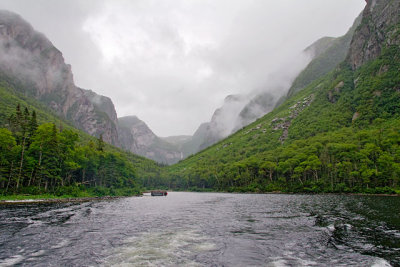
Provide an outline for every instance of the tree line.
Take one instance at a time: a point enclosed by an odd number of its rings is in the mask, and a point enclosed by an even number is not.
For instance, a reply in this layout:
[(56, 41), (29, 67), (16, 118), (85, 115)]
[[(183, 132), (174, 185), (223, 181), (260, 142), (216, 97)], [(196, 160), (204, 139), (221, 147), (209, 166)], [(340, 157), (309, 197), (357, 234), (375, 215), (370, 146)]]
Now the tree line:
[(35, 111), (30, 112), (26, 106), (23, 110), (18, 103), (14, 114), (9, 117), (6, 128), (0, 128), (0, 191), (4, 194), (26, 193), (30, 194), (51, 193), (64, 194), (78, 189), (83, 190), (91, 188), (99, 194), (131, 194), (138, 192), (135, 168), (123, 153), (106, 149), (106, 145), (103, 141), (101, 136), (96, 140), (91, 140), (84, 144), (75, 130), (58, 128), (54, 123), (46, 123), (38, 125)]
[(310, 138), (295, 141), (255, 155), (237, 160), (230, 158), (234, 154), (227, 153), (222, 157), (216, 157), (211, 154), (205, 155), (195, 163), (189, 162), (181, 166), (171, 166), (165, 184), (177, 187), (196, 190), (213, 189), (226, 191), (263, 192), (275, 191), (290, 192), (334, 192), (393, 193), (400, 187), (400, 127), (399, 118), (389, 122), (382, 122), (370, 129), (358, 129), (354, 127), (349, 127), (333, 132), (322, 133)]

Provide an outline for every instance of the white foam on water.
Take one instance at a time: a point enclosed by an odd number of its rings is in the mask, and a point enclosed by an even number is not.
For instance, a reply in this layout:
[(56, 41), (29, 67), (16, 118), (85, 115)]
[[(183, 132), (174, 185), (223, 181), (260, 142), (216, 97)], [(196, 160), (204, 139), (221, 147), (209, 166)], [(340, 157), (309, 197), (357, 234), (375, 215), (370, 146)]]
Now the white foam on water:
[(378, 259), (370, 266), (373, 267), (391, 267), (390, 263), (383, 259)]
[[(287, 251), (283, 251), (283, 257), (271, 258), (275, 260), (274, 261), (268, 264), (272, 264), (267, 266), (292, 266), (294, 265), (297, 266), (319, 266), (320, 264), (312, 260), (299, 258), (299, 255), (295, 255), (294, 251), (290, 251), (286, 250)], [(291, 243), (289, 244), (292, 244), (291, 247), (297, 246), (297, 244)]]
[(41, 202), (45, 200), (39, 199), (25, 199), (23, 200), (5, 200), (1, 202), (10, 203), (24, 203), (37, 202)]
[(290, 265), (285, 261), (287, 260), (281, 259), (277, 259), (271, 262), (267, 263), (267, 267), (285, 267)]
[(12, 256), (3, 260), (0, 260), (0, 266), (3, 267), (13, 266), (21, 262), (25, 259), (25, 257), (21, 255), (15, 255), (13, 256)]
[(36, 257), (41, 256), (44, 254), (45, 254), (46, 251), (44, 250), (41, 250), (37, 251), (31, 254), (30, 256)]
[(299, 265), (300, 266), (319, 266), (321, 265), (317, 263), (317, 262), (309, 260), (298, 259)]
[(65, 239), (61, 240), (58, 244), (52, 246), (51, 249), (55, 249), (62, 248), (68, 245), (69, 245), (70, 241), (71, 240)]
[(191, 266), (203, 266), (194, 260), (195, 256), (199, 253), (215, 250), (216, 245), (207, 241), (205, 237), (194, 231), (179, 231), (177, 232), (165, 232), (145, 233), (139, 236), (130, 238), (126, 241), (124, 246), (119, 248), (114, 251), (113, 255), (107, 258), (104, 264), (106, 266)]

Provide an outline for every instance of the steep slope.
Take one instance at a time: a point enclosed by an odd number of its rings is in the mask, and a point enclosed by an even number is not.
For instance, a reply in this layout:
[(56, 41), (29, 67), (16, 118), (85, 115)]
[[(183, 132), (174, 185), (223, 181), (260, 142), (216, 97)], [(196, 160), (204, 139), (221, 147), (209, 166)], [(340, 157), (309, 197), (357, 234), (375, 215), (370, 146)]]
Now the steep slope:
[[(272, 111), (277, 104), (279, 105), (285, 98), (279, 99), (277, 95), (273, 94), (268, 91), (262, 91), (250, 97), (241, 96), (240, 103), (233, 106), (229, 101), (224, 103), (224, 106), (219, 109), (217, 109), (211, 121), (207, 125), (206, 129), (202, 136), (204, 139), (198, 147), (193, 146), (194, 148), (190, 151), (197, 152), (221, 140), (231, 134), (255, 121), (257, 119)], [(348, 32), (341, 38), (325, 37), (320, 39), (305, 49), (304, 53), (311, 61), (297, 77), (294, 81), (288, 93), (289, 96), (300, 90), (313, 81), (321, 77), (334, 69), (338, 64), (344, 60), (347, 54), (354, 31), (361, 21), (361, 16), (360, 16)], [(221, 116), (218, 114), (222, 111), (229, 110), (231, 116)], [(289, 89), (283, 87), (274, 89), (277, 91), (285, 91)], [(217, 119), (223, 117), (223, 120)], [(202, 125), (203, 129), (206, 126)], [(192, 144), (189, 141), (188, 145)], [(183, 154), (186, 156), (190, 154)]]
[(25, 21), (19, 15), (6, 11), (0, 11), (0, 70), (3, 79), (14, 83), (18, 81), (19, 85), (18, 89), (20, 93), (33, 97), (49, 107), (58, 114), (72, 121), (75, 126), (94, 136), (103, 135), (103, 139), (109, 143), (114, 144), (118, 143), (117, 129), (114, 121), (105, 113), (96, 108), (82, 89), (75, 86), (70, 66), (65, 63), (61, 52), (53, 46), (51, 42), (42, 34), (37, 32)]
[(294, 81), (287, 95), (291, 96), (305, 87), (315, 80), (330, 72), (340, 63), (346, 58), (354, 32), (361, 22), (361, 14), (355, 21), (349, 31), (344, 36), (336, 38), (326, 37), (322, 38), (306, 49), (307, 52), (312, 54), (313, 59)]
[(202, 123), (198, 128), (190, 139), (183, 144), (182, 145), (182, 150), (184, 158), (185, 158), (200, 151), (201, 150), (200, 148), (206, 139), (209, 129), (209, 122), (205, 123)]
[(134, 153), (154, 160), (161, 163), (172, 164), (177, 162), (183, 158), (182, 154), (176, 146), (163, 140), (154, 134), (145, 123), (135, 116), (126, 116), (118, 119), (119, 133), (121, 147), (126, 150)]
[[(315, 42), (304, 50), (303, 52), (311, 61), (299, 75), (297, 76), (288, 92), (288, 96), (306, 86), (302, 83), (308, 84), (312, 81), (321, 76), (321, 74), (316, 73), (315, 69), (326, 75), (327, 71), (322, 70), (325, 68), (332, 70), (337, 64), (343, 60), (348, 49), (348, 47), (346, 48), (342, 47), (342, 39), (330, 37), (323, 37)], [(278, 96), (267, 91), (259, 93), (252, 97), (239, 114), (235, 124), (234, 132), (245, 126), (246, 126), (273, 110), (275, 106), (280, 104), (285, 100), (286, 96), (278, 98)], [(329, 65), (325, 62), (327, 58), (334, 58), (334, 62)], [(274, 88), (277, 90), (286, 92), (287, 88), (282, 87), (280, 88)], [(344, 54), (340, 59), (340, 52)]]
[(0, 76), (0, 127), (4, 127), (8, 125), (11, 114), (15, 113), (16, 106), (19, 104), (23, 107), (26, 107), (30, 110), (36, 112), (38, 123), (43, 123), (50, 122), (62, 127), (70, 129), (73, 128), (72, 123), (64, 119), (57, 116), (52, 110), (36, 100), (34, 98), (28, 97), (20, 93), (10, 84), (6, 81)]
[(225, 98), (223, 106), (215, 111), (211, 119), (206, 128), (205, 137), (202, 143), (199, 148), (201, 150), (215, 143), (231, 134), (235, 126), (235, 120), (238, 116), (240, 111), (243, 107), (247, 100), (245, 96), (239, 95), (230, 95)]
[(207, 149), (169, 168), (166, 183), (186, 188), (194, 187), (211, 188), (222, 190), (266, 191), (349, 192), (389, 193), (400, 186), (400, 75), (400, 46), (399, 7), (400, 1), (370, 0), (364, 10), (361, 25), (355, 30), (347, 60), (343, 61), (335, 70), (310, 84), (289, 98), (273, 111), (237, 133)]
[(399, 14), (399, 1), (367, 0), (367, 6), (364, 11), (360, 27), (357, 30), (357, 36), (352, 40), (348, 57), (353, 70), (357, 69), (365, 63), (378, 57), (382, 53), (383, 49), (393, 46), (397, 46), (400, 44), (399, 35), (399, 25), (400, 21)]
[[(56, 125), (56, 127), (63, 130), (70, 130), (79, 135), (79, 144), (85, 146), (97, 143), (96, 139), (86, 133), (75, 128), (72, 123), (64, 118), (57, 115), (54, 110), (49, 108), (34, 98), (22, 94), (15, 88), (20, 88), (19, 82), (17, 81), (10, 82), (9, 80), (4, 80), (0, 76), (0, 128), (10, 128), (9, 121), (10, 116), (15, 113), (17, 105), (20, 105), (23, 111), (26, 107), (31, 113), (35, 110), (38, 124), (52, 123)], [(146, 158), (123, 151), (120, 149), (106, 144), (105, 150), (113, 153), (124, 160), (131, 163), (137, 176), (133, 179), (140, 185), (145, 186), (151, 185), (159, 179), (161, 171), (161, 167), (155, 162)], [(26, 161), (29, 164), (23, 165), (24, 169), (32, 167), (32, 160), (28, 155)], [(4, 161), (1, 164), (2, 167), (0, 176), (11, 169), (8, 168), (4, 168)], [(77, 156), (74, 160), (82, 160), (85, 162), (86, 157)], [(87, 155), (91, 155), (95, 149), (91, 148)], [(72, 167), (82, 168), (82, 166), (74, 165), (69, 165)], [(76, 169), (73, 174), (77, 174)], [(32, 175), (29, 171), (27, 175)], [(94, 161), (93, 166), (97, 163)], [(19, 155), (15, 158), (19, 159)], [(132, 179), (133, 177), (128, 178)]]
[(234, 128), (232, 132), (234, 132), (243, 127), (253, 122), (257, 119), (268, 113), (273, 110), (278, 99), (276, 96), (268, 92), (264, 92), (259, 94), (258, 94), (248, 102), (245, 106), (240, 112), (236, 119)]

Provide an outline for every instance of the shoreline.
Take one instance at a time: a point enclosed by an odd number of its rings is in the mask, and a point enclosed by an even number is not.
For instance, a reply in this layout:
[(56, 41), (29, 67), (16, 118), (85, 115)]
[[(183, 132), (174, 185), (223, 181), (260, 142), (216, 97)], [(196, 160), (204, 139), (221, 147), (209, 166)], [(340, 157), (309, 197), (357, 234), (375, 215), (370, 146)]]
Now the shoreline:
[(79, 203), (95, 201), (111, 200), (123, 198), (127, 197), (125, 196), (105, 196), (103, 197), (88, 197), (66, 198), (50, 198), (26, 199), (4, 200), (0, 200), (0, 205), (27, 204), (39, 204), (44, 203), (42, 204), (57, 203)]
[[(0, 200), (0, 206), (3, 205), (33, 204), (37, 204), (64, 203), (81, 203), (94, 201), (98, 201), (111, 200), (130, 197), (140, 197), (144, 195), (122, 196), (113, 196), (91, 197), (76, 197), (54, 198), (34, 198), (36, 195), (32, 195), (33, 198), (19, 199), (14, 199)], [(168, 192), (176, 192), (199, 193), (212, 193), (235, 194), (248, 194), (281, 195), (279, 194), (286, 195), (332, 195), (355, 196), (365, 196), (388, 197), (400, 197), (400, 194), (378, 194), (356, 193), (306, 193), (282, 192), (278, 191), (270, 192), (234, 192), (214, 191), (208, 192), (186, 191), (172, 191), (172, 190)]]
[(258, 194), (263, 195), (261, 194), (269, 195), (267, 194), (276, 195), (282, 194), (285, 195), (340, 195), (365, 196), (381, 196), (396, 197), (400, 197), (400, 194), (378, 194), (358, 193), (315, 193), (295, 192), (283, 192), (279, 191), (263, 192), (238, 192), (218, 191), (171, 191), (173, 190), (167, 192), (177, 192), (198, 193), (214, 193), (235, 194)]

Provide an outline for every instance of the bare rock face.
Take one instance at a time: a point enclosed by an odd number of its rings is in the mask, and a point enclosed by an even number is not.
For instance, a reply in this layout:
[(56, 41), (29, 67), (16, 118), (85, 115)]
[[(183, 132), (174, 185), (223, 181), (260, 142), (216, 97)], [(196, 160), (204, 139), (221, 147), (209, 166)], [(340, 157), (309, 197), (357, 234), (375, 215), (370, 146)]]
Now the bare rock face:
[(400, 40), (398, 37), (397, 27), (392, 27), (400, 23), (400, 0), (367, 0), (367, 4), (363, 12), (363, 18), (361, 24), (355, 33), (350, 47), (348, 59), (354, 71), (366, 62), (374, 59), (378, 57), (384, 47), (391, 45), (400, 45)]
[(155, 135), (145, 123), (135, 116), (126, 116), (118, 119), (120, 144), (123, 149), (154, 160), (161, 163), (170, 164), (175, 163), (184, 158), (179, 149), (175, 145), (165, 141)]
[[(89, 100), (94, 107), (95, 112), (98, 116), (102, 116), (106, 122), (112, 121), (108, 123), (102, 127), (103, 139), (105, 136), (108, 140), (112, 139), (110, 143), (116, 146), (120, 145), (118, 134), (118, 120), (117, 115), (114, 104), (110, 98), (105, 96), (99, 95), (92, 91), (84, 89), (81, 89), (85, 97)], [(99, 123), (99, 120), (95, 120), (95, 122)]]
[(115, 111), (105, 112), (109, 115), (104, 116), (104, 112), (100, 111), (92, 102), (82, 89), (78, 88), (74, 83), (71, 67), (65, 63), (62, 53), (42, 34), (35, 31), (30, 24), (23, 20), (19, 15), (6, 11), (0, 11), (0, 72), (12, 80), (18, 81), (22, 86), (21, 93), (34, 97), (48, 106), (52, 109), (59, 115), (71, 120), (77, 127), (94, 136), (98, 136), (102, 134), (105, 141), (112, 144), (118, 144), (118, 136), (116, 124), (116, 115)]

